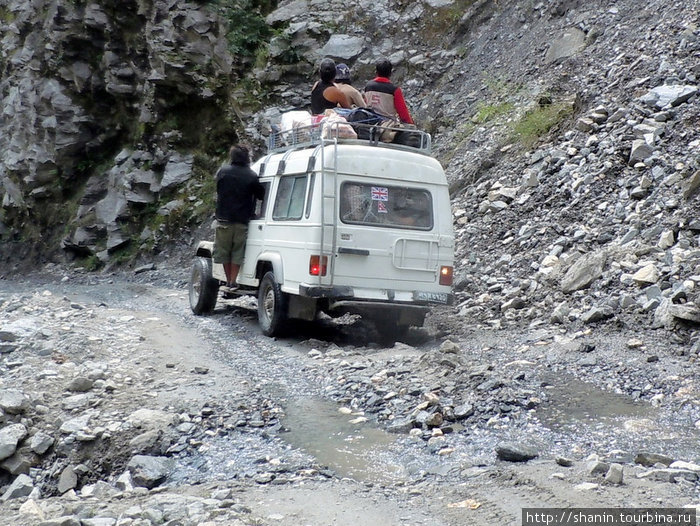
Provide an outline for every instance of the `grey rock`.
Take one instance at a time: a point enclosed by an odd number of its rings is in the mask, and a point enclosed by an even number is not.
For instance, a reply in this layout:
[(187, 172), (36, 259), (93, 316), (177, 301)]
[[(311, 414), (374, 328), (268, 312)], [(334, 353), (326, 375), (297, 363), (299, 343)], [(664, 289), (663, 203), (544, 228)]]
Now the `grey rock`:
[(665, 469), (652, 469), (646, 472), (636, 475), (640, 478), (662, 482), (667, 482), (674, 483), (681, 479), (691, 482), (696, 482), (700, 477), (699, 473), (689, 470), (667, 468)]
[(115, 526), (117, 523), (117, 519), (109, 517), (92, 517), (94, 518), (81, 519), (81, 526)]
[(118, 477), (115, 483), (116, 488), (122, 491), (131, 491), (134, 487), (134, 485), (131, 474), (128, 470), (123, 473)]
[(539, 455), (534, 447), (519, 444), (509, 443), (503, 443), (498, 445), (495, 449), (498, 458), (501, 460), (513, 462), (525, 462), (535, 458)]
[(690, 98), (698, 93), (698, 87), (690, 85), (665, 85), (654, 88), (640, 99), (644, 102), (659, 109), (669, 106), (674, 107), (688, 101)]
[(564, 324), (569, 320), (570, 309), (566, 302), (560, 302), (555, 308), (550, 317), (550, 321), (553, 323)]
[(610, 464), (597, 460), (595, 460), (588, 463), (587, 468), (588, 473), (592, 475), (605, 475), (610, 468)]
[(192, 177), (193, 157), (192, 155), (187, 155), (173, 154), (166, 165), (161, 182), (161, 188), (166, 189), (183, 183)]
[(606, 254), (602, 251), (581, 256), (568, 270), (562, 279), (561, 284), (561, 288), (566, 293), (570, 293), (588, 287), (596, 280), (601, 277), (606, 260)]
[(614, 311), (611, 307), (607, 306), (603, 306), (601, 307), (594, 307), (589, 310), (581, 316), (581, 320), (586, 324), (606, 320), (614, 316)]
[(0, 355), (7, 354), (11, 353), (15, 351), (19, 348), (19, 345), (12, 343), (0, 343)]
[(634, 459), (635, 463), (640, 464), (646, 467), (651, 467), (659, 463), (668, 466), (675, 460), (673, 458), (666, 455), (648, 452), (639, 452)]
[(89, 391), (93, 388), (94, 382), (90, 379), (86, 377), (76, 377), (69, 383), (68, 388), (70, 391), (82, 393)]
[(555, 460), (556, 464), (563, 467), (572, 467), (574, 463), (573, 460), (564, 457), (558, 456)]
[(82, 526), (81, 520), (78, 516), (74, 515), (64, 516), (52, 519), (45, 520), (41, 524), (41, 526)]
[(68, 434), (74, 434), (82, 431), (88, 428), (89, 423), (93, 414), (87, 413), (73, 419), (68, 420), (61, 425), (59, 429), (61, 433)]
[(27, 474), (19, 474), (2, 496), (0, 500), (5, 501), (28, 496), (34, 488), (32, 479)]
[(623, 483), (624, 474), (623, 465), (616, 463), (611, 463), (610, 467), (605, 476), (605, 481), (611, 484), (618, 485)]
[(409, 418), (399, 418), (394, 420), (387, 426), (387, 430), (392, 433), (407, 433), (414, 428), (414, 422)]
[(586, 39), (585, 33), (579, 29), (574, 27), (569, 27), (559, 37), (552, 41), (545, 57), (545, 64), (555, 63), (572, 56), (576, 54), (585, 47)]
[(333, 34), (325, 45), (321, 48), (320, 53), (323, 56), (328, 56), (346, 60), (351, 60), (358, 56), (363, 50), (365, 46), (365, 38), (340, 34)]
[(698, 170), (690, 177), (684, 185), (683, 190), (683, 195), (684, 199), (689, 199), (700, 187), (700, 170)]
[(6, 459), (14, 454), (20, 441), (25, 438), (27, 434), (27, 430), (25, 426), (21, 424), (9, 424), (0, 429), (0, 460)]
[(694, 304), (690, 303), (684, 304), (672, 304), (667, 307), (670, 315), (676, 318), (697, 323), (700, 323), (700, 308)]
[(163, 429), (173, 425), (175, 422), (175, 415), (164, 411), (147, 409), (143, 408), (131, 413), (126, 420), (135, 427), (147, 430), (152, 429)]
[(27, 448), (23, 447), (15, 451), (13, 455), (0, 462), (0, 468), (1, 468), (13, 475), (18, 475), (22, 473), (28, 474), (31, 467), (37, 464), (37, 457), (33, 454)]
[(654, 147), (647, 143), (647, 141), (642, 139), (638, 139), (633, 141), (629, 159), (629, 164), (633, 165), (638, 162), (642, 162), (646, 159), (652, 156), (654, 152)]
[(458, 420), (462, 420), (472, 416), (475, 412), (473, 405), (468, 403), (463, 404), (459, 405), (454, 408), (454, 417)]
[(162, 430), (152, 429), (138, 435), (131, 440), (129, 444), (133, 451), (140, 453), (153, 452), (155, 449), (162, 434)]
[(2, 389), (0, 392), (0, 409), (9, 414), (18, 414), (22, 413), (28, 409), (30, 405), (29, 398), (22, 392), (16, 389)]
[(515, 297), (505, 302), (501, 305), (500, 309), (504, 312), (511, 309), (517, 310), (525, 308), (527, 306), (527, 302), (523, 298)]
[(648, 264), (641, 268), (633, 274), (632, 278), (638, 285), (644, 286), (657, 283), (660, 278), (660, 273), (655, 264)]
[(135, 455), (127, 465), (127, 469), (131, 472), (134, 485), (145, 487), (150, 489), (162, 483), (172, 471), (174, 461), (170, 458), (139, 455)]
[(58, 484), (57, 488), (60, 494), (64, 494), (64, 493), (77, 487), (78, 478), (72, 466), (67, 466), (61, 473)]

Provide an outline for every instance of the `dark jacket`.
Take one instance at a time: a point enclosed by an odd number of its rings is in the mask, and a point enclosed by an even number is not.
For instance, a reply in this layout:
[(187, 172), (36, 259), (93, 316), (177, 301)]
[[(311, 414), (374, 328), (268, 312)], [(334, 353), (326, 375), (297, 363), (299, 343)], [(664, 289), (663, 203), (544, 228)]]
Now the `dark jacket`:
[(254, 215), (256, 199), (263, 200), (265, 191), (256, 174), (248, 166), (234, 165), (227, 165), (220, 168), (216, 175), (217, 181), (217, 193), (216, 216), (218, 221), (247, 224)]

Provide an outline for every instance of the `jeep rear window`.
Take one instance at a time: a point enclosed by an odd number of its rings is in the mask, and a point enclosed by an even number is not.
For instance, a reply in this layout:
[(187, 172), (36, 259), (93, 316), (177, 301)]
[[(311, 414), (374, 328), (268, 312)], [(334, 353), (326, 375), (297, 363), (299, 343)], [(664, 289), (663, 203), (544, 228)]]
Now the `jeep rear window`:
[(296, 220), (301, 219), (303, 213), (306, 190), (307, 175), (300, 176), (289, 176), (280, 178), (277, 191), (273, 212), (273, 220)]
[(426, 189), (397, 186), (390, 186), (353, 182), (346, 182), (341, 185), (340, 196), (340, 218), (343, 223), (352, 224), (374, 225), (386, 227), (422, 230), (430, 230), (433, 226), (433, 214), (431, 194)]

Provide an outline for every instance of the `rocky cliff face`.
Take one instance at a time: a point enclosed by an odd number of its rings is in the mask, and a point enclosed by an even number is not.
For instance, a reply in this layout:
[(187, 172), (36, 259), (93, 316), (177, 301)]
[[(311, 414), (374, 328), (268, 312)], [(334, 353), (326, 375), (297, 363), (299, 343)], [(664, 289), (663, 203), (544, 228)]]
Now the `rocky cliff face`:
[(260, 146), (271, 122), (286, 110), (306, 107), (315, 65), (325, 55), (350, 64), (358, 88), (372, 76), (374, 59), (384, 54), (396, 64), (394, 79), (402, 86), (417, 121), (434, 136), (436, 154), (446, 168), (453, 189), (459, 274), (460, 316), (478, 317), (487, 324), (587, 321), (627, 314), (657, 315), (656, 324), (700, 320), (695, 301), (700, 283), (699, 126), (700, 35), (696, 0), (614, 1), (547, 0), (527, 2), (486, 0), (362, 1), (352, 10), (344, 2), (295, 0), (264, 5), (271, 36), (251, 60), (231, 53), (230, 33), (243, 27), (224, 2), (185, 3), (159, 0), (124, 1), (116, 10), (109, 2), (38, 1), (5, 3), (0, 12), (4, 37), (2, 43), (1, 229), (4, 241), (38, 239), (60, 222), (52, 243), (106, 260), (128, 247), (148, 250), (184, 233), (211, 215), (211, 174), (229, 143), (241, 137)]
[[(50, 252), (59, 242), (85, 255), (111, 251), (140, 234), (141, 223), (134, 220), (145, 206), (166, 195), (177, 196), (177, 186), (193, 177), (193, 151), (204, 150), (221, 135), (230, 141), (238, 124), (234, 116), (228, 114), (233, 65), (218, 13), (200, 4), (144, 0), (123, 2), (11, 1), (0, 7), (3, 38), (0, 65), (3, 72), (0, 150), (0, 186), (2, 194), (2, 235), (5, 240), (41, 241)], [(49, 242), (45, 236), (57, 233)]]

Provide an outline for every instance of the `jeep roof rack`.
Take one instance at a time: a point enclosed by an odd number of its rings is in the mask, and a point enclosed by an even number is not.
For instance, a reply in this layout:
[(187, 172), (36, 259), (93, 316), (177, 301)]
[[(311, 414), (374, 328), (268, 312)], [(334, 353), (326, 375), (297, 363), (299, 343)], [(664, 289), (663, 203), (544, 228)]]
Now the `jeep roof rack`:
[[(356, 132), (362, 130), (369, 139), (360, 139), (353, 137), (348, 137), (348, 128), (350, 123), (337, 121), (329, 123), (321, 121), (320, 123), (283, 130), (274, 129), (267, 140), (268, 153), (282, 152), (291, 149), (299, 149), (319, 145), (325, 140), (334, 140), (341, 144), (358, 144), (397, 149), (404, 149), (429, 155), (431, 154), (431, 135), (421, 130), (410, 128), (394, 127), (356, 123), (352, 123), (352, 129)], [(405, 144), (381, 141), (381, 137), (385, 132), (397, 134), (401, 132), (410, 134), (411, 144)]]

